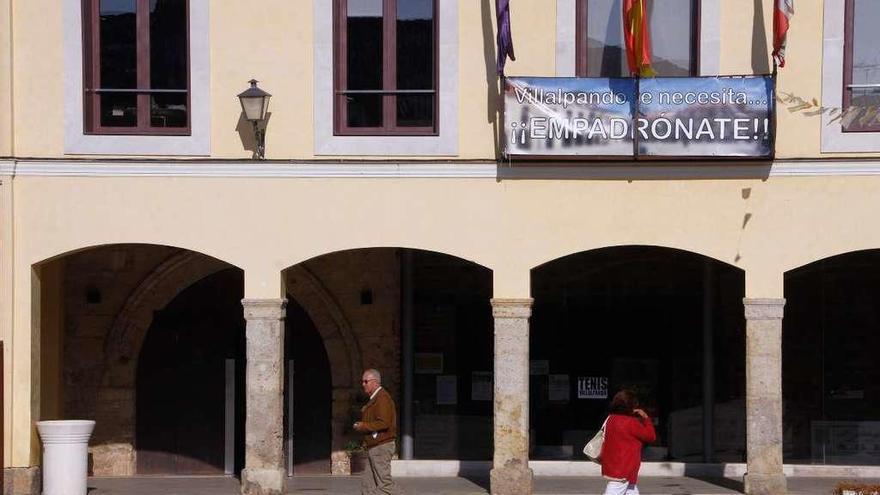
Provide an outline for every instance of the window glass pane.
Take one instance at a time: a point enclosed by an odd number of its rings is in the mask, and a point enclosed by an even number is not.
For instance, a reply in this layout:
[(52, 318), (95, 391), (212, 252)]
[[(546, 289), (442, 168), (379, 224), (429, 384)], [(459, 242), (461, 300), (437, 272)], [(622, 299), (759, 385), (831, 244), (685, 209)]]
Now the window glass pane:
[(397, 6), (397, 89), (432, 89), (434, 85), (434, 41), (433, 0), (399, 0)]
[(152, 89), (187, 89), (187, 60), (188, 54), (186, 0), (150, 0), (150, 73)]
[(786, 303), (782, 331), (782, 376), (784, 436), (783, 459), (785, 463), (854, 465), (880, 465), (880, 451), (877, 440), (880, 429), (880, 369), (876, 356), (880, 343), (880, 334), (876, 330), (880, 315), (880, 307), (877, 296), (880, 292), (880, 259), (875, 249), (828, 258), (786, 273), (784, 288)]
[(586, 46), (587, 68), (587, 77), (624, 77), (629, 75), (625, 56), (622, 26), (622, 11), (621, 0), (588, 0), (587, 5), (587, 37)]
[[(383, 90), (383, 0), (348, 0), (347, 5), (347, 52), (346, 56), (347, 72), (346, 89), (353, 90)], [(350, 94), (345, 96), (347, 100), (347, 121), (349, 127), (381, 127), (383, 123), (382, 96), (377, 94)]]
[(100, 87), (105, 88), (132, 89), (137, 87), (136, 21), (136, 0), (100, 0), (99, 8), (100, 56)]
[[(880, 84), (880, 31), (875, 27), (880, 19), (880, 3), (876, 0), (854, 0), (854, 10), (852, 60), (852, 84), (860, 85)], [(852, 88), (851, 105), (861, 107), (880, 106), (880, 87), (874, 88)]]
[(137, 96), (133, 93), (104, 93), (100, 95), (100, 125), (108, 127), (133, 127), (137, 126)]
[(382, 96), (374, 94), (355, 94), (347, 96), (347, 123), (349, 127), (382, 127)]
[(647, 2), (649, 15), (649, 27), (651, 36), (652, 52), (652, 66), (659, 76), (690, 76), (693, 61), (692, 44), (694, 14), (692, 0), (660, 0)]
[(401, 95), (397, 96), (397, 125), (403, 127), (433, 127), (434, 99), (433, 95), (419, 95)]
[(347, 89), (361, 90), (366, 89), (382, 89), (383, 63), (383, 21), (382, 0), (349, 0), (347, 4)]
[[(660, 76), (686, 76), (692, 74), (693, 60), (692, 40), (694, 29), (694, 12), (692, 0), (671, 0), (653, 1), (646, 1), (648, 11), (652, 50), (652, 66)], [(585, 48), (587, 60), (587, 77), (629, 77), (624, 46), (622, 11), (621, 0), (587, 0), (587, 39)]]
[(187, 93), (167, 93), (165, 94), (155, 94), (151, 96), (151, 127), (187, 127)]

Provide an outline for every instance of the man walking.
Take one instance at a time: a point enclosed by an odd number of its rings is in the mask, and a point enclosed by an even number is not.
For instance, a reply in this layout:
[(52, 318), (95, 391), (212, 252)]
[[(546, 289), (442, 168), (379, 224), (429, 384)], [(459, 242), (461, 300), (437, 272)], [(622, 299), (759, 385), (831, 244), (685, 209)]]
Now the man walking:
[(353, 425), (354, 430), (364, 434), (364, 445), (367, 451), (368, 465), (362, 476), (362, 495), (375, 495), (382, 494), (391, 495), (399, 493), (398, 489), (391, 477), (391, 458), (395, 452), (397, 429), (397, 415), (395, 405), (390, 395), (381, 385), (381, 375), (376, 369), (367, 369), (362, 376), (362, 386), (364, 391), (370, 398), (368, 403), (363, 407), (361, 420)]

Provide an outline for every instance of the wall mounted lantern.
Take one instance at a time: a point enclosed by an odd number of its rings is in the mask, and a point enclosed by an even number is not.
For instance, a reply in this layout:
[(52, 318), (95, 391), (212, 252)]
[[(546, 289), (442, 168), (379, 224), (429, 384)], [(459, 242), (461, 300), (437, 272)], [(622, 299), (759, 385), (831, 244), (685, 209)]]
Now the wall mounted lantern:
[(249, 88), (238, 95), (245, 118), (252, 123), (256, 141), (256, 146), (253, 155), (253, 159), (265, 159), (265, 129), (268, 106), (271, 95), (257, 87), (258, 80), (251, 79)]

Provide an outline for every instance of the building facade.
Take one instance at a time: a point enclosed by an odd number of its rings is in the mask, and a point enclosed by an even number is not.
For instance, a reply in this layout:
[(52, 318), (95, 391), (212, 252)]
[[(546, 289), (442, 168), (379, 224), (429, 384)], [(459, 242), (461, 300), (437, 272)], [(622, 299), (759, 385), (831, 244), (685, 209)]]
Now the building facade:
[[(496, 7), (490, 0), (268, 0), (248, 3), (201, 0), (0, 0), (0, 335), (4, 344), (3, 445), (6, 493), (39, 493), (40, 444), (34, 423), (46, 419), (96, 419), (89, 464), (92, 475), (181, 474), (239, 475), (244, 493), (280, 493), (289, 474), (350, 472), (362, 370), (376, 367), (401, 408), (400, 470), (419, 470), (419, 461), (457, 460), (491, 467), (492, 494), (531, 493), (532, 469), (590, 471), (579, 450), (603, 420), (609, 394), (622, 387), (635, 388), (657, 424), (659, 439), (644, 459), (744, 472), (747, 493), (784, 494), (786, 474), (810, 466), (827, 475), (880, 465), (880, 393), (877, 364), (880, 276), (880, 128), (869, 112), (878, 105), (877, 6), (870, 0), (800, 0), (792, 22), (785, 64), (776, 77), (775, 132), (771, 156), (718, 159), (705, 156), (656, 160), (578, 156), (561, 159), (507, 154), (502, 84), (496, 73)], [(770, 75), (773, 0), (657, 0), (647, 3), (659, 76)], [(548, 0), (511, 3), (515, 60), (507, 63), (507, 76), (605, 78), (627, 76), (618, 0)], [(259, 145), (236, 97), (252, 78), (272, 94), (265, 130), (265, 160), (251, 159)], [(834, 119), (850, 107), (869, 109), (853, 118)]]

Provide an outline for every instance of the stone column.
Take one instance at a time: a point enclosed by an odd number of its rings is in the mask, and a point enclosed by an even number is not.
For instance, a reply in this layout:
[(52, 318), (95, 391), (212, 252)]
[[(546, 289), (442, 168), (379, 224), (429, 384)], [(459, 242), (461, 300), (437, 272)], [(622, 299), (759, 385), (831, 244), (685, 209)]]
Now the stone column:
[(491, 299), (494, 322), (494, 446), (493, 466), (490, 475), (491, 495), (530, 495), (532, 491), (532, 470), (528, 467), (529, 455), (529, 321), (533, 299)]
[(40, 495), (42, 492), (42, 478), (41, 467), (8, 467), (4, 468), (4, 473), (2, 493), (8, 495)]
[(781, 495), (786, 493), (786, 482), (782, 465), (782, 437), (781, 336), (784, 299), (755, 299), (745, 298), (744, 303), (746, 322), (746, 376), (747, 472), (745, 476), (745, 492), (750, 495)]
[(286, 314), (287, 299), (243, 299), (242, 303), (246, 322), (246, 382), (245, 467), (242, 473), (242, 495), (280, 495), (285, 492), (286, 472), (284, 465), (283, 444), (284, 319)]

